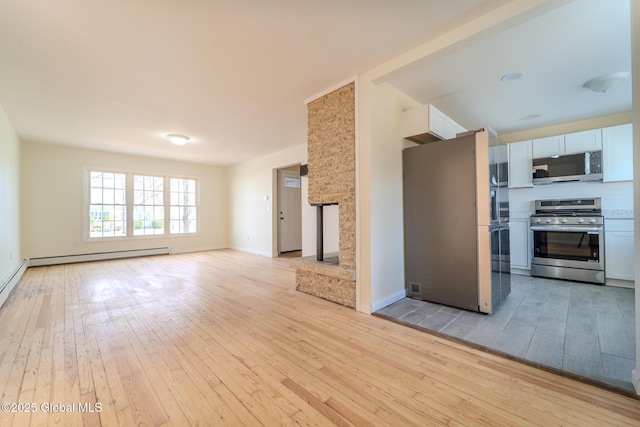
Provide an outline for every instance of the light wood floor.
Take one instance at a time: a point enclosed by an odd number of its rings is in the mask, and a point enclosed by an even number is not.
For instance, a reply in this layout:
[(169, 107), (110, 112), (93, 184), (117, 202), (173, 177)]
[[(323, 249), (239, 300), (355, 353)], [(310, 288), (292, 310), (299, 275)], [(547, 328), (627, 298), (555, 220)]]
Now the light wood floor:
[[(225, 250), (219, 251), (29, 269), (0, 312), (0, 392), (3, 402), (36, 404), (32, 413), (0, 412), (0, 426), (53, 425), (150, 425), (252, 425), (376, 425), (605, 426), (640, 425), (640, 401), (529, 367), (295, 291), (295, 278), (288, 259), (272, 259)], [(74, 412), (44, 413), (48, 404), (59, 404)], [(81, 405), (101, 403), (101, 412), (80, 412)]]

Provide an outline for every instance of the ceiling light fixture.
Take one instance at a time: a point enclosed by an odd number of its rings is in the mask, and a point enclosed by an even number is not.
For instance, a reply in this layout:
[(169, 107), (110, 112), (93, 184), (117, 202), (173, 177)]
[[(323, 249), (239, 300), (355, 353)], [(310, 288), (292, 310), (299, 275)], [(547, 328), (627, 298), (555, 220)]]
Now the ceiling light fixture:
[(501, 81), (507, 83), (505, 82), (509, 82), (517, 80), (525, 76), (525, 72), (513, 72), (505, 75), (501, 77)]
[(615, 87), (619, 85), (630, 76), (630, 72), (614, 72), (597, 77), (586, 82), (583, 86), (595, 92), (602, 93), (606, 93)]
[(169, 134), (165, 136), (174, 144), (182, 146), (182, 145), (186, 144), (186, 143), (190, 138), (186, 136), (178, 134)]
[(520, 119), (523, 120), (530, 120), (535, 119), (541, 117), (541, 114), (530, 114)]

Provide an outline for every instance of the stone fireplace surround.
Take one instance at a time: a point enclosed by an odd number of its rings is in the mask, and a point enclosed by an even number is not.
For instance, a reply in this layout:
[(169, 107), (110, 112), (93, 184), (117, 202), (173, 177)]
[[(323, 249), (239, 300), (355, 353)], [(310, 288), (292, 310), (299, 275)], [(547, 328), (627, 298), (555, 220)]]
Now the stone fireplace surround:
[(311, 102), (307, 105), (308, 113), (308, 179), (309, 191), (308, 202), (314, 206), (338, 204), (339, 216), (339, 253), (324, 254), (324, 261), (318, 261), (315, 255), (291, 261), (296, 270), (296, 288), (300, 291), (351, 307), (355, 307), (356, 299), (356, 257), (355, 220), (356, 216), (355, 193), (355, 83), (351, 83)]

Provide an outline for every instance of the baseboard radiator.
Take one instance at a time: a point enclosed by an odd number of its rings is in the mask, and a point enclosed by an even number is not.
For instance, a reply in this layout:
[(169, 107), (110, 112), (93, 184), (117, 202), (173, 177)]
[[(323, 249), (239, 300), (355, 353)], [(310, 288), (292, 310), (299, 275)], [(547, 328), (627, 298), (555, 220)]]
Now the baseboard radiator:
[(143, 249), (94, 253), (60, 256), (32, 258), (29, 259), (29, 267), (63, 264), (117, 259), (139, 257), (155, 255), (163, 255), (170, 254), (170, 251), (168, 247), (163, 247), (159, 248)]
[(22, 277), (28, 266), (27, 260), (25, 259), (19, 264), (12, 274), (9, 275), (7, 279), (0, 283), (0, 308), (6, 300), (13, 289)]

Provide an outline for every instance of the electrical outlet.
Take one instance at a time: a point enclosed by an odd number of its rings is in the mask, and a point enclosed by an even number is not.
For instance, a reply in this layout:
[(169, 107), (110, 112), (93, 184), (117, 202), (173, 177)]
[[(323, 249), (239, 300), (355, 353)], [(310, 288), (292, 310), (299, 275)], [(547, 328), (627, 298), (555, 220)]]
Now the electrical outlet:
[(250, 239), (250, 235), (248, 233), (247, 237), (247, 241), (251, 240)]

